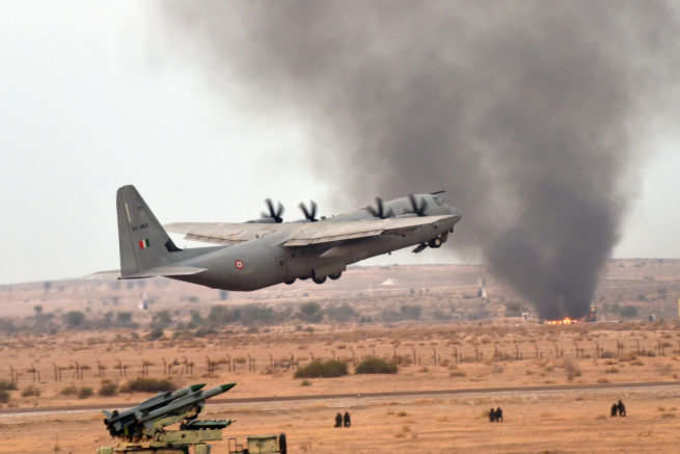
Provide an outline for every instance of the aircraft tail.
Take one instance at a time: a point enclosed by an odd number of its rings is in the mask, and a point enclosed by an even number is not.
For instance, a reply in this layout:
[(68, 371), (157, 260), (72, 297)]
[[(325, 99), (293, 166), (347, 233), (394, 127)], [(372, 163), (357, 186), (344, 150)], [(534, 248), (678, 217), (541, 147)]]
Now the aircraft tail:
[[(117, 209), (121, 274), (121, 278), (128, 278), (149, 277), (155, 275), (174, 275), (172, 264), (177, 261), (172, 255), (180, 250), (176, 246), (133, 185), (128, 185), (119, 188), (117, 192)], [(181, 274), (189, 274), (185, 268)]]

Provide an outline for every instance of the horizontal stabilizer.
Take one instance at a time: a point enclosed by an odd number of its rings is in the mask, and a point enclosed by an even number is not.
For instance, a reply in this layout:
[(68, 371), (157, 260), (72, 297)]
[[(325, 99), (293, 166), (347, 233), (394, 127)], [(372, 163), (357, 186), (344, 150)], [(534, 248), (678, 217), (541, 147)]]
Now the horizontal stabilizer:
[(151, 268), (138, 273), (126, 275), (125, 277), (120, 277), (123, 279), (133, 279), (157, 277), (165, 276), (166, 277), (191, 275), (198, 274), (206, 270), (206, 268), (193, 267), (187, 266), (160, 266), (158, 267)]

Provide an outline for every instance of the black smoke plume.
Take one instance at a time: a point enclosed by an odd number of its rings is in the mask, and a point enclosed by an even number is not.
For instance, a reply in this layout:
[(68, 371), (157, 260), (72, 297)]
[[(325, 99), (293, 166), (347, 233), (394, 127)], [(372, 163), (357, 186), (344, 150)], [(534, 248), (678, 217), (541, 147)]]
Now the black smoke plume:
[(339, 192), (365, 204), (377, 193), (386, 197), (445, 188), (464, 215), (453, 246), (480, 250), (490, 270), (535, 304), (542, 317), (580, 317), (587, 312), (602, 268), (619, 238), (621, 221), (638, 182), (633, 171), (642, 154), (634, 150), (635, 136), (644, 129), (655, 104), (662, 101), (676, 78), (677, 24), (675, 10), (662, 1), (544, 1), (408, 1), (165, 1), (157, 5), (169, 45), (185, 47), (218, 86), (222, 77), (235, 75), (250, 88), (247, 95), (265, 108), (294, 110), (320, 145), (308, 153), (321, 178), (332, 181)]

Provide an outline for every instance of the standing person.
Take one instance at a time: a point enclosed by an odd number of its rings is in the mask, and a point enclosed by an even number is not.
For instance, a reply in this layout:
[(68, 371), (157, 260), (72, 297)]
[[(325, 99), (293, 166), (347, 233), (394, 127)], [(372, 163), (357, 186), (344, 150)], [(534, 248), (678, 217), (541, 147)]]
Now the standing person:
[(611, 411), (610, 416), (613, 417), (617, 416), (618, 411), (618, 407), (617, 403), (613, 403), (611, 407)]
[(346, 411), (344, 415), (344, 427), (350, 427), (351, 425), (351, 420), (350, 415), (348, 411)]
[(495, 422), (496, 418), (495, 408), (491, 408), (488, 415), (489, 417), (489, 422)]
[(337, 413), (335, 417), (335, 426), (333, 427), (337, 428), (342, 427), (342, 417), (341, 413)]
[(619, 400), (618, 403), (618, 412), (619, 416), (624, 417), (626, 416), (626, 410), (625, 406), (622, 401), (623, 400)]
[(503, 422), (503, 412), (501, 408), (502, 407), (497, 407), (495, 414), (496, 422)]

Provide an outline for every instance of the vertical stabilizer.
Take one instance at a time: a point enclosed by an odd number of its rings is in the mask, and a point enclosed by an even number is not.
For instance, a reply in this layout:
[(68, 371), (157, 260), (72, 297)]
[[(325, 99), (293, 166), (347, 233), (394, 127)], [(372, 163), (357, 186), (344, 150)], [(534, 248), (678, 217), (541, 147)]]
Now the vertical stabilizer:
[(151, 268), (167, 265), (172, 262), (171, 254), (179, 250), (172, 241), (133, 185), (126, 185), (117, 190), (117, 210), (121, 273), (121, 277), (139, 274)]

